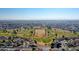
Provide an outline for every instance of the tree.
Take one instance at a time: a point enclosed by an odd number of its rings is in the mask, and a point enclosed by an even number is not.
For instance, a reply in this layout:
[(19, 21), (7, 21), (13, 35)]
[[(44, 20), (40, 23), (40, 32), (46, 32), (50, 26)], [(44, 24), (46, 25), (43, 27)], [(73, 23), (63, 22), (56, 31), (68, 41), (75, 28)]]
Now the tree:
[(6, 33), (8, 31), (5, 29), (3, 29), (3, 32)]
[(47, 26), (48, 29), (51, 29), (51, 26)]
[(35, 44), (37, 44), (37, 42), (38, 41), (34, 40)]
[(54, 43), (51, 43), (51, 48), (54, 48)]
[(77, 31), (73, 30), (73, 33), (76, 34), (76, 32)]
[(33, 31), (29, 31), (31, 32), (32, 35), (33, 33)]
[(63, 36), (62, 34), (62, 38), (65, 38), (64, 34)]
[(48, 30), (48, 37), (50, 33)]
[(34, 47), (33, 46), (32, 51), (35, 51), (37, 49)]
[(56, 39), (53, 39), (53, 43), (55, 40)]
[(13, 34), (17, 34), (16, 30), (13, 30)]
[(16, 36), (17, 32), (18, 31), (14, 30), (13, 29), (12, 36)]
[(62, 49), (62, 51), (65, 51), (65, 49)]
[(61, 43), (57, 43), (56, 46), (56, 48), (60, 48), (61, 47)]
[(56, 34), (58, 33), (55, 33), (56, 39), (58, 35)]

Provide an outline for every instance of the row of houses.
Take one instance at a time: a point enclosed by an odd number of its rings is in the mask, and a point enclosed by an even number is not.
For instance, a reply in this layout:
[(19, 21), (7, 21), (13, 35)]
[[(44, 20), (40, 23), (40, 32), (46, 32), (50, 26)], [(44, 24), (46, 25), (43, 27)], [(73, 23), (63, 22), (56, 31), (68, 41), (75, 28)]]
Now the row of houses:
[(69, 38), (70, 37), (67, 37), (63, 38), (59, 38), (54, 41), (54, 43), (51, 43), (51, 50), (54, 51), (79, 51), (79, 37), (75, 37)]

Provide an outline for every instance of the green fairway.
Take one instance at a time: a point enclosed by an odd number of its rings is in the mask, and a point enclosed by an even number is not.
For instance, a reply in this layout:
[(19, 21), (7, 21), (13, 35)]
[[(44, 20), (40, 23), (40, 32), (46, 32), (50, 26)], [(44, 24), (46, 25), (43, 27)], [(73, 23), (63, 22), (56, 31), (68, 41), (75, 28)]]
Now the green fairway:
[(69, 31), (60, 29), (56, 29), (52, 28), (54, 29), (46, 29), (47, 33), (48, 33), (47, 37), (39, 38), (35, 38), (33, 34), (34, 30), (35, 29), (22, 29), (17, 31), (17, 34), (13, 34), (12, 32), (13, 32), (12, 28), (10, 31), (10, 29), (8, 30), (7, 28), (7, 32), (2, 32), (4, 31), (0, 30), (0, 36), (14, 36), (26, 38), (31, 38), (37, 41), (38, 42), (48, 43), (52, 42), (52, 40), (56, 38), (60, 38), (64, 35), (66, 37), (75, 37), (79, 36), (79, 32), (78, 32), (75, 34)]

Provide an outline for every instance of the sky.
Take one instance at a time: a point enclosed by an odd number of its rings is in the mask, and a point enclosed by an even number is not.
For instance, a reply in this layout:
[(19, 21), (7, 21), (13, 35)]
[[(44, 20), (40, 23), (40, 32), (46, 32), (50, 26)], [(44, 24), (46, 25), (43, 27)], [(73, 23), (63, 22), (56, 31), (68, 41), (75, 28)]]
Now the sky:
[(71, 19), (69, 20), (79, 19), (79, 8), (0, 8), (0, 20), (10, 20), (8, 19), (12, 20), (10, 19), (15, 20), (67, 20)]

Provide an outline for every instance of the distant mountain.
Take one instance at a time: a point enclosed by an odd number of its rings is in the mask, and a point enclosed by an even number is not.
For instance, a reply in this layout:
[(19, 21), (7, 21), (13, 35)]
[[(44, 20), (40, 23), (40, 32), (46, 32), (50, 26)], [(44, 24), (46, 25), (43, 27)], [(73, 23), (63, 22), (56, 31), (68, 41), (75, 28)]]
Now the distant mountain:
[(65, 24), (79, 24), (79, 20), (0, 20), (0, 23), (15, 23), (19, 24), (22, 23), (23, 24), (30, 23), (28, 24), (33, 23), (37, 23), (50, 24), (62, 24), (60, 23)]

